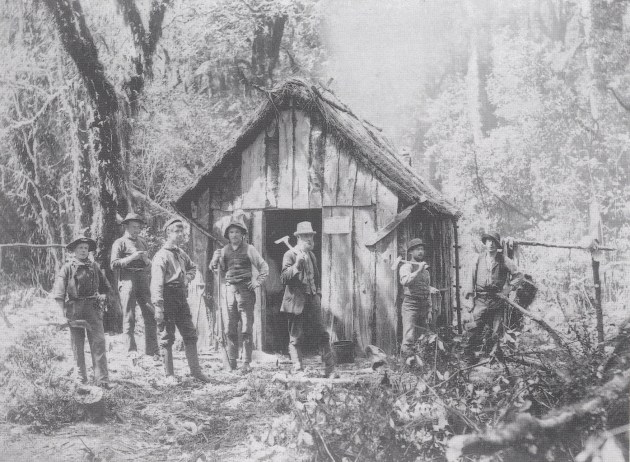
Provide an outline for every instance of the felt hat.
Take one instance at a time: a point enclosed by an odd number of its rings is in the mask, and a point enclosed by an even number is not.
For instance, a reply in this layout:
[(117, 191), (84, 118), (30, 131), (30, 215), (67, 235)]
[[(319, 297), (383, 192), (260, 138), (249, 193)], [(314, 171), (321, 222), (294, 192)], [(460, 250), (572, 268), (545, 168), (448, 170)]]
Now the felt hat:
[(121, 222), (122, 225), (126, 224), (132, 221), (136, 221), (140, 222), (144, 225), (146, 225), (146, 223), (144, 219), (138, 214), (131, 212), (130, 214), (129, 212)]
[(87, 236), (87, 231), (88, 233), (89, 228), (85, 228), (79, 233), (75, 236), (73, 241), (66, 245), (66, 249), (71, 252), (75, 250), (76, 246), (81, 243), (87, 243), (89, 251), (96, 251), (96, 242), (92, 239)]
[(297, 228), (295, 232), (294, 231), (294, 236), (297, 236), (303, 234), (315, 234), (317, 233), (313, 230), (311, 222), (305, 221), (297, 224)]
[(481, 238), (481, 241), (485, 244), (486, 240), (489, 239), (494, 240), (497, 246), (497, 247), (501, 247), (501, 240), (500, 236), (498, 232), (492, 232), (488, 233), (484, 233)]
[(162, 229), (165, 233), (169, 227), (170, 226), (175, 223), (183, 223), (182, 219), (178, 217), (176, 217), (169, 219), (164, 225)]
[(243, 215), (237, 215), (239, 216), (232, 217), (229, 223), (226, 227), (224, 232), (224, 236), (227, 240), (228, 236), (228, 232), (231, 227), (236, 227), (242, 230), (244, 234), (248, 234), (248, 229), (244, 222)]
[(413, 238), (415, 239), (411, 239), (407, 247), (407, 251), (409, 251), (416, 247), (421, 246), (426, 247), (426, 244), (423, 239), (419, 238)]

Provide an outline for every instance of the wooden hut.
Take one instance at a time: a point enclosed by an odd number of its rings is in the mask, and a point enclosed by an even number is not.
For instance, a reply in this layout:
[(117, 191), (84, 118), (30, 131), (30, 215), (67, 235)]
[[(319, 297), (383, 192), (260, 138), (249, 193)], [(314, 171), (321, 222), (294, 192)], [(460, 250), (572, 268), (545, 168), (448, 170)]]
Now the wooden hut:
[(298, 79), (292, 79), (272, 91), (238, 136), (172, 205), (191, 223), (194, 259), (205, 270), (209, 308), (214, 333), (218, 332), (217, 307), (225, 300), (218, 279), (206, 268), (213, 251), (223, 244), (223, 230), (232, 215), (242, 210), (249, 225), (249, 239), (270, 265), (270, 275), (265, 286), (258, 289), (255, 316), (254, 336), (256, 348), (271, 351), (285, 349), (288, 338), (285, 319), (279, 311), (283, 290), (279, 277), (285, 247), (273, 241), (288, 234), (295, 243), (293, 232), (298, 222), (309, 219), (317, 233), (316, 251), (321, 267), (322, 304), (324, 319), (334, 340), (351, 339), (361, 351), (368, 344), (376, 344), (391, 354), (398, 350), (399, 334), (400, 287), (392, 264), (398, 256), (406, 257), (406, 244), (411, 238), (422, 237), (429, 241), (428, 259), (433, 286), (443, 290), (434, 307), (443, 324), (452, 325), (453, 306), (458, 306), (456, 224), (459, 211), (404, 161), (376, 127), (359, 118), (329, 91)]

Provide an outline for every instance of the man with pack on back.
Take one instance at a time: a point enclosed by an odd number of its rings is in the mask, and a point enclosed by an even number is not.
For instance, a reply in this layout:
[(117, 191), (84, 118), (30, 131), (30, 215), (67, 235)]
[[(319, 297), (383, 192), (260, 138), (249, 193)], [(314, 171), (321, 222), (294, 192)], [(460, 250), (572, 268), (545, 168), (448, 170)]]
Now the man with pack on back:
[[(269, 267), (254, 246), (245, 242), (244, 238), (248, 231), (241, 215), (233, 218), (225, 229), (224, 236), (230, 242), (222, 248), (215, 251), (209, 266), (212, 271), (220, 270), (225, 281), (225, 285), (228, 325), (224, 326), (228, 345), (228, 357), (231, 370), (235, 370), (237, 366), (238, 348), (238, 323), (241, 322), (241, 330), (244, 358), (242, 369), (244, 374), (251, 370), (250, 364), (252, 359), (254, 310), (256, 295), (255, 291), (267, 278), (269, 271)], [(258, 271), (257, 279), (253, 280), (252, 268)]]
[(71, 344), (77, 367), (80, 383), (86, 383), (88, 379), (86, 370), (84, 344), (86, 332), (90, 347), (95, 383), (106, 389), (110, 389), (106, 352), (106, 344), (103, 325), (103, 309), (107, 294), (111, 288), (109, 282), (97, 263), (89, 259), (89, 252), (96, 250), (96, 242), (83, 234), (77, 237), (65, 247), (68, 251), (73, 253), (69, 261), (62, 266), (56, 276), (52, 292), (52, 296), (68, 321), (84, 321), (86, 328), (70, 326)]
[(121, 223), (125, 228), (125, 234), (114, 242), (111, 253), (111, 267), (120, 271), (118, 287), (121, 305), (123, 310), (123, 331), (126, 336), (126, 340), (128, 352), (132, 353), (137, 350), (135, 339), (135, 326), (136, 318), (135, 313), (136, 301), (140, 307), (144, 321), (145, 349), (145, 354), (159, 360), (159, 350), (157, 340), (157, 333), (153, 307), (151, 303), (150, 283), (151, 275), (151, 261), (148, 256), (149, 247), (145, 240), (139, 236), (142, 226), (146, 224), (140, 215), (130, 212)]

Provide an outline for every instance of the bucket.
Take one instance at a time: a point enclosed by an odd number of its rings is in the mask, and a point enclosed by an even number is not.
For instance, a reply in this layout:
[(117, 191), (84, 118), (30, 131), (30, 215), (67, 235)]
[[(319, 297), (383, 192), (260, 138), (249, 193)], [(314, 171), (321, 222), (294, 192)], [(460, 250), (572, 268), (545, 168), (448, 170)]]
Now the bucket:
[(341, 364), (346, 363), (354, 363), (354, 346), (352, 341), (346, 340), (342, 340), (333, 343), (332, 345), (336, 358), (337, 363)]

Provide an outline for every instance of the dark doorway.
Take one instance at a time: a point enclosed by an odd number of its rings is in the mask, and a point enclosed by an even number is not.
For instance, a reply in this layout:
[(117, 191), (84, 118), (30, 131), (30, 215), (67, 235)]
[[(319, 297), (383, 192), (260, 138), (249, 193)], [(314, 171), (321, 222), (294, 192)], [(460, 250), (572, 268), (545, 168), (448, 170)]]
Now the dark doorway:
[[(266, 313), (262, 314), (266, 317), (265, 342), (264, 351), (273, 352), (287, 353), (289, 340), (286, 313), (280, 313), (280, 309), (284, 292), (284, 287), (280, 280), (283, 256), (288, 249), (284, 244), (275, 244), (276, 240), (288, 235), (292, 246), (296, 245), (297, 239), (294, 235), (298, 222), (310, 221), (314, 230), (316, 231), (314, 252), (320, 265), (321, 260), (321, 248), (322, 214), (321, 209), (310, 209), (306, 210), (265, 210), (265, 257), (269, 267), (269, 276), (266, 282)], [(307, 337), (307, 345), (310, 339)]]

